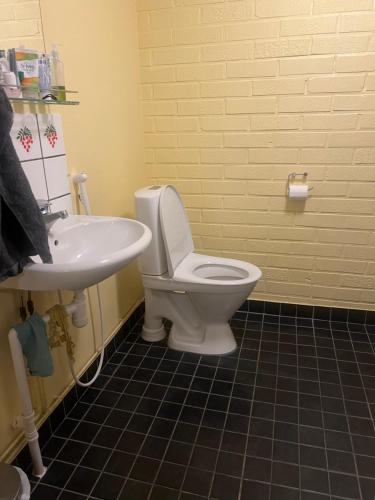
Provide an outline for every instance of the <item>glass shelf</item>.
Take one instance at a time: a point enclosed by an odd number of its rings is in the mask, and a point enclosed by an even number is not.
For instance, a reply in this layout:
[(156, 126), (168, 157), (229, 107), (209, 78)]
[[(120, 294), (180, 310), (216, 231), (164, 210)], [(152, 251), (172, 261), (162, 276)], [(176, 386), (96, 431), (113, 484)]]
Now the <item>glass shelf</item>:
[(9, 100), (13, 102), (21, 102), (38, 104), (51, 105), (78, 105), (81, 103), (78, 101), (72, 101), (70, 100), (62, 101), (44, 100), (40, 98), (29, 98), (25, 97), (15, 98), (10, 97)]
[[(79, 101), (69, 100), (62, 101), (58, 101), (43, 99), (39, 97), (9, 97), (8, 95), (8, 99), (13, 102), (20, 102), (37, 104), (52, 105), (79, 105), (80, 103)], [(69, 90), (65, 90), (65, 94), (78, 94), (78, 91)], [(1, 84), (2, 87), (15, 87), (15, 85), (11, 85)], [(18, 87), (22, 89), (22, 87)], [(26, 89), (29, 90), (31, 89)]]

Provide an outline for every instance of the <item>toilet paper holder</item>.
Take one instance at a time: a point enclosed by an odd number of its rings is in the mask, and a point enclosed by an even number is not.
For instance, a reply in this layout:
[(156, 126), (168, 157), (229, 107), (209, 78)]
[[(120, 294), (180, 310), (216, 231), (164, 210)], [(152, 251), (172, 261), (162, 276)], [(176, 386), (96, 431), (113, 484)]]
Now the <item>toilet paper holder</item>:
[[(301, 181), (304, 182), (306, 182), (308, 174), (307, 172), (299, 173), (295, 172), (291, 172), (293, 173), (288, 174), (287, 187), (287, 195), (289, 195), (290, 189), (290, 185), (293, 184), (297, 176), (298, 177), (302, 177)], [(314, 188), (311, 187), (308, 187), (308, 191), (310, 191)]]

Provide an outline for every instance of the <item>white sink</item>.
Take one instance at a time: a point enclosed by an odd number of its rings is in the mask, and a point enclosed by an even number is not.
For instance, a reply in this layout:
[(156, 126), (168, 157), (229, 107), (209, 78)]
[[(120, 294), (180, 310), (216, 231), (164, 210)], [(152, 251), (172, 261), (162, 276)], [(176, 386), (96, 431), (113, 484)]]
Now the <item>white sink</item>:
[(26, 266), (22, 274), (3, 281), (0, 286), (13, 289), (34, 290), (80, 290), (93, 285), (107, 278), (120, 270), (144, 251), (151, 241), (151, 231), (143, 224), (135, 220), (123, 218), (72, 215), (65, 219), (59, 219), (54, 223), (49, 232), (49, 244), (53, 259), (53, 264), (43, 264), (39, 257), (33, 257), (33, 262)]

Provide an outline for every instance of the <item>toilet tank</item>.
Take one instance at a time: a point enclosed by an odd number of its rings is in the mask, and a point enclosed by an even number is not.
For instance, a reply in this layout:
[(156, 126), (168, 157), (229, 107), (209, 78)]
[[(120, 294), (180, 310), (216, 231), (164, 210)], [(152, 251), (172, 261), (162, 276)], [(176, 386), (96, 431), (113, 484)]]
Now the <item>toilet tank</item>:
[(160, 196), (163, 186), (148, 186), (135, 192), (135, 203), (136, 219), (148, 226), (152, 233), (152, 240), (146, 251), (138, 258), (138, 262), (139, 268), (142, 274), (152, 275), (157, 276), (166, 273), (168, 269), (166, 256), (159, 217), (159, 202)]

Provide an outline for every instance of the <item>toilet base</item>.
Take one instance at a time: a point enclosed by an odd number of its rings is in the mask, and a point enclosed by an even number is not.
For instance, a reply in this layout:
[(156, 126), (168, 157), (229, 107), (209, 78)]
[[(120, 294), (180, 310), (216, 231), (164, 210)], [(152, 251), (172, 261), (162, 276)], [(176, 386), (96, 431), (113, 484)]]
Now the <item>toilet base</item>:
[(157, 342), (163, 340), (166, 336), (166, 332), (163, 324), (161, 327), (155, 329), (149, 328), (143, 325), (141, 334), (141, 338), (146, 341), (149, 342)]
[(206, 325), (205, 331), (201, 342), (194, 343), (192, 342), (188, 342), (179, 336), (178, 331), (175, 325), (172, 326), (168, 339), (168, 347), (176, 350), (188, 352), (197, 353), (204, 355), (223, 355), (228, 354), (236, 350), (237, 344), (230, 327), (228, 323), (221, 324), (216, 324)]

